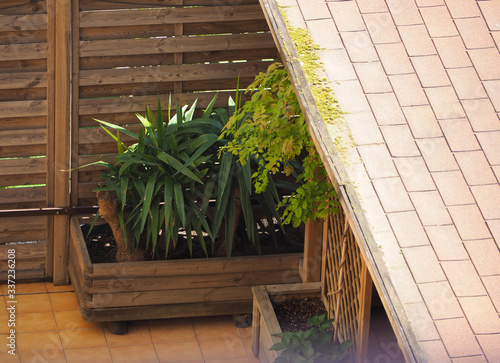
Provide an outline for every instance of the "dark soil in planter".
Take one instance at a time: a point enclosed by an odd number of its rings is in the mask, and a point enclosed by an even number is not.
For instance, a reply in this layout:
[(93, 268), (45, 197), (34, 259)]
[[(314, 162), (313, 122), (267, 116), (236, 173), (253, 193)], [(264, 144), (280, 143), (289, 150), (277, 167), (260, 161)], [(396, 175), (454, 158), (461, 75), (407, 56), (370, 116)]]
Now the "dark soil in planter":
[[(260, 224), (259, 236), (261, 247), (261, 254), (266, 255), (272, 254), (293, 253), (303, 252), (303, 229), (285, 225), (285, 235), (280, 231), (277, 232), (277, 249), (269, 229), (272, 228), (264, 219)], [(106, 263), (115, 261), (116, 250), (116, 246), (111, 229), (108, 224), (103, 224), (95, 225), (89, 234), (90, 225), (85, 224), (81, 226), (90, 258), (92, 263)], [(232, 256), (241, 256), (258, 255), (256, 248), (248, 239), (245, 231), (239, 228), (236, 235), (236, 245), (232, 252)], [(203, 250), (202, 250), (194, 235), (193, 240), (193, 255), (191, 257), (187, 248), (180, 248), (174, 253), (169, 253), (168, 259), (203, 258), (207, 258)], [(186, 246), (185, 237), (180, 232), (177, 246)], [(166, 259), (164, 254), (153, 259)], [(158, 244), (165, 243), (159, 240)], [(208, 238), (205, 243), (209, 243)]]
[(273, 302), (274, 310), (278, 321), (283, 332), (287, 331), (294, 332), (302, 330), (305, 331), (311, 328), (307, 323), (307, 319), (314, 316), (318, 316), (322, 314), (326, 314), (327, 312), (321, 298), (319, 297), (315, 297), (313, 298), (305, 298), (301, 299), (295, 298), (288, 298), (281, 302), (277, 303)]

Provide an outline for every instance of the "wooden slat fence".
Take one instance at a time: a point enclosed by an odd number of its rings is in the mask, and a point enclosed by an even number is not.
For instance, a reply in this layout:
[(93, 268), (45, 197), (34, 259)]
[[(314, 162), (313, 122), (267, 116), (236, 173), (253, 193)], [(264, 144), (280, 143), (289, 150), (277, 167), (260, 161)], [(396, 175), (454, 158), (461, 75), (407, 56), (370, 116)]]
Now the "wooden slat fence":
[[(218, 94), (217, 106), (226, 106), (229, 95), (233, 95), (239, 78), (240, 88), (245, 88), (259, 72), (264, 71), (279, 56), (258, 0), (1, 0), (0, 5), (0, 211), (36, 208), (83, 206), (96, 204), (94, 191), (100, 171), (95, 167), (74, 172), (67, 171), (101, 158), (112, 160), (116, 145), (97, 125), (94, 118), (131, 126), (138, 123), (134, 113), (144, 111), (146, 104), (155, 109), (158, 96), (162, 101), (162, 107), (166, 108), (170, 96), (174, 104), (191, 103), (197, 99), (199, 108), (204, 108), (214, 95)], [(31, 217), (0, 217), (0, 277), (6, 269), (6, 243), (24, 242), (17, 246), (19, 265), (26, 265), (18, 275), (33, 278), (53, 277), (60, 284), (67, 280), (66, 267), (69, 216), (39, 216)]]

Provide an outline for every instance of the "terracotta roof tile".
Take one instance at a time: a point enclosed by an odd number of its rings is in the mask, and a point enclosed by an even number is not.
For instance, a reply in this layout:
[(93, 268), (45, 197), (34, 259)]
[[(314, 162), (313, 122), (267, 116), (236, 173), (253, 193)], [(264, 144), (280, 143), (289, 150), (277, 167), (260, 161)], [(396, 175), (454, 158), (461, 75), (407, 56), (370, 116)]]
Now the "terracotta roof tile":
[(419, 284), (418, 286), (425, 302), (433, 319), (442, 319), (459, 318), (464, 316), (463, 312), (447, 280), (442, 282), (436, 282), (423, 284)]
[(441, 262), (442, 267), (453, 290), (456, 296), (481, 296), (486, 295), (486, 291), (471, 261), (467, 259), (468, 260), (454, 261), (445, 261)]
[(460, 304), (466, 315), (466, 317), (470, 324), (474, 333), (479, 334), (483, 334), (500, 333), (500, 318), (496, 312), (491, 301), (488, 296), (481, 296), (479, 297), (465, 297), (459, 298)]
[(437, 87), (435, 88), (426, 88), (425, 91), (436, 116), (438, 120), (443, 119), (456, 118), (461, 117), (465, 117), (465, 113), (463, 109), (453, 88), (454, 87)]
[(455, 152), (456, 151), (466, 151), (479, 150), (480, 147), (474, 135), (473, 131), (469, 122), (466, 118), (460, 118), (458, 119), (453, 119), (443, 120), (439, 121), (440, 124), (451, 150)]
[(478, 99), (476, 100), (462, 100), (462, 105), (471, 124), (474, 131), (500, 131), (500, 121), (491, 103), (488, 99)]
[(417, 5), (419, 8), (422, 7), (427, 7), (443, 5), (445, 4), (445, 1), (443, 0), (416, 0)]
[(373, 179), (390, 177), (394, 177), (398, 175), (395, 167), (392, 161), (391, 157), (385, 144), (379, 144), (375, 145), (358, 146), (358, 150), (367, 170), (369, 177)]
[[(393, 274), (391, 277), (393, 280), (394, 285), (399, 297), (402, 304), (408, 304), (419, 303), (423, 302), (422, 297), (408, 268), (406, 265), (398, 268), (391, 268), (390, 270)], [(385, 259), (385, 252), (384, 257)]]
[(490, 335), (478, 335), (477, 338), (483, 350), (485, 355), (489, 362), (498, 362), (500, 357), (500, 334), (492, 334)]
[(465, 68), (457, 68), (448, 70), (448, 74), (451, 80), (452, 84), (456, 91), (458, 96), (460, 100), (467, 99), (474, 99), (485, 98), (487, 97), (486, 93), (477, 73), (473, 67), (469, 67)]
[(384, 13), (380, 13), (366, 14), (362, 16), (364, 20), (371, 37), (374, 44), (389, 43), (395, 43), (400, 42), (400, 37), (392, 18), (390, 13), (386, 12)]
[(406, 124), (406, 120), (400, 108), (397, 100), (394, 94), (392, 93), (376, 94), (371, 94), (367, 96), (369, 103), (379, 125), (399, 125)]
[(493, 239), (486, 239), (482, 240), (477, 240), (465, 241), (464, 243), (474, 265), (480, 276), (500, 275), (500, 252), (496, 244)]
[(455, 157), (459, 165), (461, 170), (464, 175), (468, 185), (477, 185), (495, 183), (497, 182), (495, 177), (490, 166), (487, 161), (486, 157), (482, 151), (472, 151), (468, 152), (464, 152), (456, 153)]
[(430, 105), (424, 105), (420, 106), (404, 107), (402, 108), (413, 135), (416, 139), (423, 138), (431, 138), (443, 136), (443, 134), (437, 121), (434, 113)]
[(492, 38), (482, 16), (477, 18), (455, 19), (455, 23), (458, 29), (467, 49), (474, 49), (494, 47), (494, 43)]
[(420, 346), (421, 346), (425, 355), (425, 359), (430, 363), (451, 363), (451, 359), (450, 359), (442, 341), (440, 340), (432, 340), (430, 341), (426, 341), (420, 342)]
[(418, 341), (439, 339), (439, 335), (434, 324), (430, 315), (427, 308), (424, 303), (420, 303), (416, 304), (412, 304), (406, 305), (406, 311), (411, 325)]
[(305, 20), (322, 19), (331, 17), (329, 12), (328, 8), (324, 0), (297, 0), (304, 19)]
[(436, 253), (438, 258), (440, 261), (453, 260), (461, 260), (468, 259), (469, 257), (454, 225), (443, 225), (439, 226), (431, 226), (425, 227), (428, 236)]
[(485, 355), (475, 355), (473, 356), (461, 357), (452, 359), (452, 362), (455, 363), (488, 363), (488, 362), (484, 356)]
[(490, 165), (500, 165), (500, 130), (495, 132), (485, 132), (477, 133), (477, 137), (482, 147)]
[(491, 299), (496, 309), (496, 311), (500, 313), (500, 276), (484, 276), (486, 277), (482, 277), (482, 279), (484, 286), (485, 286), (489, 296)]
[(498, 48), (500, 48), (500, 32), (496, 31), (494, 32), (491, 33), (491, 34), (494, 40), (497, 47)]
[(451, 84), (447, 74), (443, 68), (443, 65), (440, 59), (437, 55), (430, 55), (432, 56), (427, 56), (411, 57), (411, 61), (413, 65), (421, 83), (423, 87), (430, 87), (447, 86)]
[(374, 186), (383, 208), (386, 213), (413, 210), (413, 207), (409, 198), (399, 177), (395, 178), (376, 179), (372, 182)]
[(468, 55), (464, 44), (460, 36), (455, 37), (435, 38), (434, 37), (433, 41), (439, 55), (446, 69), (447, 68), (451, 68), (464, 67), (471, 66), (472, 64)]
[(399, 32), (407, 51), (410, 56), (415, 56), (432, 55), (436, 54), (436, 50), (425, 26), (426, 25), (412, 25), (408, 26), (402, 26), (398, 27)]
[(446, 0), (446, 4), (453, 18), (463, 18), (476, 17), (481, 15), (481, 14), (475, 0)]
[(389, 75), (415, 73), (412, 65), (408, 58), (406, 51), (402, 43), (393, 43), (389, 44), (379, 44), (375, 46), (385, 71)]
[[(343, 49), (343, 45), (337, 30), (333, 21), (330, 17), (329, 19), (325, 19), (306, 21), (306, 23), (312, 38), (317, 45), (325, 49)], [(328, 57), (321, 57), (324, 59), (328, 59)]]
[(481, 211), (481, 212), (485, 219), (500, 219), (500, 184), (493, 184), (489, 185), (473, 186), (471, 188), (472, 192)]
[(371, 112), (365, 112), (363, 113), (348, 114), (344, 116), (348, 124), (353, 137), (354, 141), (357, 145), (364, 145), (378, 143), (382, 143), (383, 141), (382, 135), (378, 127), (376, 120)]
[(430, 172), (443, 171), (449, 171), (458, 170), (458, 166), (454, 158), (444, 137), (421, 139), (416, 140), (417, 144)]
[(344, 43), (346, 49), (352, 62), (366, 62), (377, 61), (379, 60), (373, 44), (370, 39), (369, 35), (367, 31), (362, 31), (358, 32), (345, 32), (341, 33), (341, 37)]
[[(342, 32), (351, 31), (362, 31), (366, 29), (358, 7), (356, 1), (343, 1), (339, 2), (328, 2), (327, 4), (339, 31)], [(312, 7), (312, 6), (308, 4), (308, 7)]]
[(395, 158), (394, 162), (403, 181), (405, 187), (408, 192), (415, 191), (426, 191), (435, 190), (436, 188), (429, 172), (422, 157), (412, 157), (408, 158)]
[(349, 113), (370, 111), (370, 107), (360, 84), (358, 80), (353, 81), (344, 81), (337, 84), (333, 82), (331, 86), (335, 93), (339, 102), (342, 106), (342, 110)]
[[(417, 284), (431, 282), (445, 281), (446, 277), (443, 272), (434, 252), (431, 246), (421, 246), (417, 247), (413, 247), (403, 248), (402, 251), (414, 278)], [(425, 264), (421, 263), (426, 260)]]
[(424, 92), (421, 87), (420, 83), (416, 74), (408, 74), (404, 75), (393, 75), (388, 77), (391, 83), (399, 103), (402, 107), (406, 106), (410, 106), (423, 105), (428, 104), (428, 102)]
[(345, 49), (337, 49), (335, 50), (324, 50), (320, 51), (323, 61), (323, 65), (326, 72), (328, 76), (331, 81), (335, 81), (356, 80), (357, 78), (352, 64), (349, 59), (348, 55)]
[(482, 353), (481, 349), (475, 338), (471, 328), (465, 318), (457, 318), (451, 319), (440, 320), (435, 322), (437, 328), (450, 357), (458, 357), (483, 354)]
[(391, 213), (387, 215), (398, 241), (400, 247), (410, 247), (430, 245), (430, 243), (419, 219), (417, 215), (414, 211), (409, 211), (407, 212)]
[(458, 33), (450, 14), (446, 6), (435, 6), (431, 7), (425, 8), (420, 9), (420, 11), (428, 30), (431, 37), (446, 37), (451, 36), (458, 35)]
[(493, 80), (500, 79), (500, 54), (496, 48), (489, 48), (485, 49), (468, 50), (468, 52), (481, 80)]
[(416, 146), (415, 142), (408, 126), (406, 125), (396, 125), (394, 126), (381, 126), (381, 130), (392, 157), (405, 157), (420, 156), (420, 152)]
[(445, 205), (474, 204), (474, 199), (462, 173), (459, 171), (450, 171), (448, 172), (436, 172), (431, 174), (438, 188), (440, 194), (444, 201)]
[(447, 207), (450, 213), (460, 235), (463, 240), (470, 240), (486, 238), (492, 238), (477, 205), (464, 205), (462, 206), (453, 206)]
[(486, 222), (494, 238), (498, 248), (500, 249), (500, 220), (490, 220)]
[(384, 0), (357, 0), (358, 5), (360, 9), (361, 13), (367, 13), (384, 12), (388, 10), (387, 6)]
[(440, 195), (437, 191), (428, 191), (424, 192), (413, 192), (409, 193), (412, 201), (423, 225), (426, 226), (451, 224), (452, 222), (447, 210), (445, 207)]
[(497, 112), (500, 112), (500, 80), (495, 80), (491, 81), (484, 81), (483, 83), (487, 93), (490, 98), (492, 103), (494, 107)]
[(496, 31), (500, 30), (500, 2), (496, 1), (479, 1), (478, 4), (490, 30), (492, 31)]
[(354, 64), (355, 69), (364, 91), (364, 92), (368, 94), (373, 93), (382, 93), (391, 92), (392, 90), (391, 86), (383, 69), (379, 62), (372, 62), (368, 63), (358, 63)]
[(409, 25), (422, 24), (423, 22), (415, 2), (412, 0), (386, 0), (387, 4), (397, 26), (398, 25)]

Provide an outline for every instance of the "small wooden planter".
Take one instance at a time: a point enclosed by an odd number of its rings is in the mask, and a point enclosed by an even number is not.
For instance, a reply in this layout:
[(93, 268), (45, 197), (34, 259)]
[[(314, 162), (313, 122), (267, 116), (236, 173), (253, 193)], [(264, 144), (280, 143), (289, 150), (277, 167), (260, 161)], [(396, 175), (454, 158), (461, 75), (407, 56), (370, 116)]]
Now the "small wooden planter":
[(253, 297), (252, 342), (252, 347), (254, 355), (259, 358), (261, 363), (273, 363), (276, 358), (279, 354), (275, 351), (269, 350), (274, 344), (281, 341), (281, 338), (273, 335), (282, 332), (272, 305), (272, 301), (277, 302), (282, 301), (287, 298), (296, 297), (296, 298), (313, 297), (319, 297), (321, 282), (314, 282), (312, 283), (282, 284), (278, 285), (258, 286), (252, 287)]
[(229, 260), (222, 258), (183, 260), (172, 260), (91, 264), (80, 227), (81, 221), (79, 217), (73, 217), (71, 221), (71, 235), (69, 257), (69, 265), (70, 275), (83, 317), (88, 322), (104, 322), (215, 315), (239, 314), (252, 312), (252, 286), (263, 284), (284, 283), (295, 283), (300, 281), (299, 272), (299, 261), (303, 254), (294, 254), (267, 256), (234, 257)]

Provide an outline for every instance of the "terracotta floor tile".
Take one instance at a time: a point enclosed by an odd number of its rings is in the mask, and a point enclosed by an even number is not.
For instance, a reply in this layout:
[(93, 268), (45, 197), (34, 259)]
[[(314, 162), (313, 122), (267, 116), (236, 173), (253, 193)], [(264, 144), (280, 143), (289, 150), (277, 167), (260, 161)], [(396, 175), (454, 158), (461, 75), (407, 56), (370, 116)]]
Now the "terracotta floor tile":
[(57, 327), (55, 321), (53, 312), (45, 312), (43, 313), (38, 313), (16, 314), (16, 325), (17, 331), (21, 333), (24, 332), (51, 331), (57, 330)]
[(432, 7), (421, 8), (420, 11), (430, 35), (432, 38), (437, 37), (446, 37), (458, 35), (458, 33), (450, 14), (446, 6), (434, 6)]
[(211, 340), (199, 341), (200, 345), (203, 356), (206, 361), (218, 359), (226, 359), (247, 358), (246, 350), (242, 340), (240, 339), (227, 339), (223, 340)]
[(441, 265), (452, 288), (456, 296), (460, 297), (463, 296), (477, 296), (486, 295), (486, 290), (482, 284), (478, 274), (470, 260), (465, 260), (461, 261), (451, 261), (441, 262)]
[(483, 284), (485, 285), (487, 291), (490, 298), (496, 309), (496, 311), (500, 313), (500, 276), (484, 276), (486, 277), (482, 277)]
[(465, 46), (461, 37), (457, 36), (456, 37), (434, 38), (433, 41), (437, 49), (439, 55), (446, 69), (455, 68), (467, 67), (472, 65), (470, 58), (468, 56)]
[(428, 236), (439, 260), (441, 261), (452, 260), (464, 260), (469, 258), (461, 239), (454, 225), (442, 225), (440, 226), (431, 226), (425, 227)]
[(58, 332), (30, 332), (28, 333), (20, 333), (16, 335), (17, 341), (17, 347), (19, 351), (28, 351), (26, 352), (35, 351), (41, 352), (46, 351), (53, 351), (62, 350), (61, 340)]
[(250, 363), (249, 358), (232, 358), (230, 359), (213, 359), (207, 360), (204, 362), (209, 363)]
[[(353, 2), (336, 2), (334, 3), (327, 3), (331, 14), (332, 15), (336, 25), (339, 32), (346, 32), (361, 31), (365, 30), (365, 25), (359, 11), (357, 4)], [(304, 0), (302, 0), (304, 5), (300, 8), (310, 8), (312, 4), (309, 1), (306, 5)]]
[(386, 213), (406, 211), (413, 210), (413, 206), (404, 188), (404, 186), (400, 178), (396, 177), (397, 178), (386, 178), (373, 180), (373, 184), (382, 205)]
[(79, 308), (77, 300), (75, 294), (71, 292), (61, 292), (59, 293), (50, 293), (49, 295), (52, 306), (54, 311), (59, 311), (78, 310)]
[(103, 363), (113, 363), (110, 352), (108, 347), (101, 347), (99, 348), (70, 349), (65, 350), (66, 357), (68, 363), (86, 363), (90, 362)]
[[(421, 246), (419, 247), (411, 247), (402, 249), (405, 258), (417, 284), (429, 282), (437, 282), (446, 280), (446, 278), (434, 252), (431, 246)], [(422, 265), (422, 261), (426, 261), (426, 263)]]
[(403, 111), (414, 138), (420, 139), (425, 138), (434, 138), (444, 136), (437, 121), (434, 113), (430, 105), (423, 105), (421, 106), (403, 107), (402, 109)]
[(389, 79), (399, 103), (400, 107), (411, 106), (425, 105), (429, 103), (416, 74), (405, 74), (403, 75), (393, 75), (389, 76)]
[(82, 318), (80, 310), (67, 310), (65, 311), (54, 311), (55, 320), (59, 330), (70, 330), (86, 328), (100, 328), (102, 323), (93, 323), (87, 322)]
[(191, 319), (169, 319), (167, 320), (162, 320), (155, 322), (149, 322), (149, 328), (152, 339), (155, 344), (190, 341), (196, 341), (196, 337)]
[(481, 240), (477, 240), (465, 241), (464, 243), (473, 263), (477, 270), (480, 276), (496, 275), (500, 275), (500, 252), (496, 244), (493, 239), (485, 239)]
[(165, 343), (155, 344), (155, 348), (157, 353), (159, 362), (162, 363), (170, 363), (186, 361), (203, 361), (203, 358), (198, 342), (194, 341), (189, 341), (185, 342)]
[(409, 158), (397, 158), (393, 160), (401, 177), (405, 187), (408, 192), (417, 191), (428, 191), (435, 190), (436, 187), (422, 157), (413, 157)]
[(493, 39), (490, 35), (489, 31), (482, 17), (476, 17), (478, 18), (455, 19), (455, 23), (464, 42), (468, 50), (469, 49), (476, 49), (483, 48), (494, 47)]
[(432, 173), (432, 177), (435, 182), (439, 192), (444, 201), (445, 205), (452, 205), (471, 204), (475, 203), (474, 199), (470, 190), (466, 183), (464, 176), (460, 171), (451, 171), (447, 172), (440, 172)]
[(141, 363), (157, 363), (158, 361), (156, 353), (153, 345), (137, 345), (131, 346), (110, 347), (110, 352), (114, 362), (127, 363), (137, 363), (137, 357), (141, 357)]
[(64, 349), (94, 348), (99, 347), (106, 347), (107, 343), (102, 328), (95, 328), (91, 329), (86, 329), (64, 330), (59, 332)]
[(402, 43), (394, 43), (390, 44), (379, 44), (375, 46), (385, 71), (387, 75), (407, 74), (414, 73), (413, 67), (408, 57), (405, 49)]
[(491, 165), (500, 165), (500, 131), (495, 132), (486, 132), (478, 133), (477, 137), (479, 141), (490, 164)]
[(411, 60), (419, 79), (423, 87), (434, 87), (447, 86), (451, 85), (450, 81), (441, 61), (438, 55), (431, 55), (430, 56), (416, 57), (412, 57)]
[(379, 13), (364, 14), (363, 17), (367, 28), (372, 38), (374, 44), (391, 43), (400, 43), (400, 38), (395, 25), (389, 12), (381, 12)]
[[(16, 298), (17, 303), (16, 306), (16, 313), (19, 314), (25, 313), (46, 312), (51, 312), (52, 308), (49, 298), (47, 294), (31, 294), (29, 295), (17, 295)], [(6, 305), (10, 299), (6, 296), (5, 299)]]
[(459, 118), (465, 117), (465, 113), (461, 105), (453, 87), (449, 86), (445, 87), (425, 88), (425, 92), (428, 98), (432, 108), (438, 120), (448, 119)]
[(481, 349), (475, 338), (471, 328), (465, 318), (460, 318), (456, 319), (447, 319), (436, 321), (435, 322), (437, 328), (450, 357), (458, 357), (482, 354)]
[(416, 157), (421, 155), (416, 145), (412, 135), (408, 126), (406, 125), (397, 125), (393, 126), (381, 126), (380, 128), (381, 130), (392, 157)]
[(240, 335), (243, 338), (241, 339), (251, 338), (252, 334), (252, 326), (245, 328), (238, 328)]
[(490, 335), (478, 335), (477, 338), (482, 349), (485, 355), (489, 362), (494, 362), (499, 361), (500, 355), (500, 334), (494, 334)]
[[(42, 294), (47, 292), (47, 290), (44, 282), (34, 282), (32, 283), (24, 283), (16, 284), (16, 295), (27, 294)], [(2, 291), (4, 291), (4, 294), (7, 295), (7, 288), (6, 290), (7, 285), (2, 285)]]
[(471, 325), (472, 329), (475, 334), (498, 334), (500, 331), (500, 318), (493, 305), (488, 295), (478, 297), (465, 297), (459, 298), (460, 304), (470, 325)]
[[(0, 334), (6, 334), (10, 333), (11, 326), (10, 328), (9, 325), (9, 320), (11, 320), (11, 321), (10, 324), (15, 323), (17, 324), (18, 323), (17, 318), (18, 317), (14, 315), (13, 314), (12, 319), (8, 316), (10, 315), (4, 314), (6, 315), (0, 315)], [(2, 352), (1, 349), (0, 352)]]
[(373, 145), (358, 146), (358, 150), (365, 166), (367, 170), (369, 177), (373, 179), (391, 177), (396, 177), (398, 174), (392, 160), (386, 145), (384, 144), (379, 144)]
[(459, 99), (463, 100), (470, 99), (478, 99), (487, 97), (485, 90), (474, 67), (469, 67), (465, 68), (453, 69), (448, 69), (447, 71), (452, 83), (454, 88), (457, 93)]
[(455, 157), (461, 170), (464, 175), (468, 185), (476, 185), (498, 183), (484, 153), (481, 151), (472, 151), (470, 152), (464, 152), (456, 153)]
[(464, 316), (463, 312), (447, 280), (442, 282), (419, 284), (418, 286), (431, 315), (434, 320), (440, 319), (459, 318)]
[(355, 63), (354, 68), (363, 88), (364, 92), (368, 94), (371, 93), (380, 93), (393, 92), (390, 84), (380, 62), (371, 62), (369, 63)]
[(470, 240), (492, 238), (483, 217), (476, 205), (464, 205), (462, 206), (451, 206), (447, 208), (460, 235), (463, 240)]
[(430, 139), (422, 139), (416, 140), (417, 144), (427, 166), (430, 172), (458, 170), (458, 166), (448, 145), (445, 138), (434, 138)]
[(73, 287), (72, 285), (56, 286), (51, 282), (45, 282), (46, 288), (48, 292), (67, 292), (74, 291)]
[(426, 192), (414, 192), (410, 193), (410, 197), (418, 215), (421, 221), (424, 226), (437, 225), (444, 225), (453, 223), (451, 219), (440, 195), (437, 191), (428, 191)]
[(19, 356), (16, 352), (15, 356), (7, 353), (0, 353), (0, 361), (4, 363), (19, 363)]
[(429, 241), (420, 220), (415, 211), (411, 211), (407, 212), (401, 212), (388, 214), (388, 217), (397, 239), (400, 246), (403, 247), (409, 247), (429, 245)]
[(40, 362), (47, 363), (45, 362), (56, 363), (66, 363), (65, 351), (48, 348), (49, 349), (43, 349), (39, 351), (32, 350), (30, 351), (23, 351), (19, 352), (20, 363), (28, 362), (26, 363), (33, 362)]
[(216, 317), (212, 317), (200, 318), (193, 321), (194, 330), (196, 334), (198, 341), (215, 340), (226, 339), (241, 339), (238, 330), (235, 326), (232, 320), (227, 317)]
[(107, 342), (110, 347), (113, 346), (136, 345), (145, 345), (152, 344), (151, 336), (149, 332), (149, 329), (146, 323), (141, 325), (137, 325), (129, 324), (128, 333), (124, 335), (118, 335), (112, 334), (109, 330), (105, 329), (105, 334)]
[(392, 93), (372, 94), (367, 95), (368, 101), (377, 121), (378, 125), (405, 125), (406, 121), (404, 116), (400, 109), (398, 101), (395, 95), (391, 92)]
[(500, 54), (496, 48), (487, 48), (485, 49), (481, 49), (469, 50), (468, 53), (479, 76), (482, 81), (500, 79)]

